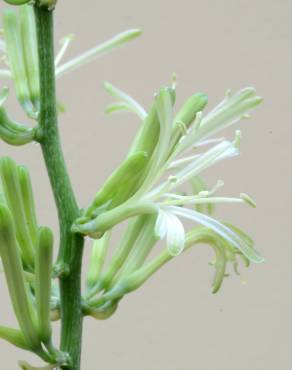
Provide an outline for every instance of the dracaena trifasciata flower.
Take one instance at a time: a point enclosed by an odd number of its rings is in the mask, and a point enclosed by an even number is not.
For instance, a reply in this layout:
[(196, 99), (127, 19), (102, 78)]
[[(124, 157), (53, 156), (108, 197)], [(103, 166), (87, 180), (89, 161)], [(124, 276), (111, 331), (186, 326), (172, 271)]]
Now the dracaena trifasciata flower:
[[(263, 261), (250, 240), (242, 231), (218, 220), (211, 216), (212, 206), (221, 203), (243, 203), (255, 206), (253, 200), (245, 194), (241, 194), (237, 197), (217, 197), (217, 192), (224, 184), (220, 179), (210, 190), (200, 177), (205, 170), (219, 162), (238, 155), (241, 136), (241, 131), (235, 131), (235, 138), (230, 141), (220, 137), (215, 139), (213, 135), (247, 117), (249, 112), (261, 102), (261, 98), (257, 96), (253, 88), (246, 88), (233, 95), (228, 92), (224, 100), (206, 115), (202, 113), (208, 98), (202, 93), (196, 94), (189, 99), (178, 112), (174, 115), (175, 86), (162, 88), (155, 96), (153, 105), (148, 114), (134, 99), (107, 82), (106, 90), (119, 101), (110, 105), (107, 109), (108, 113), (127, 110), (137, 114), (143, 122), (125, 161), (106, 182), (91, 204), (73, 226), (73, 230), (96, 239), (100, 238), (117, 224), (127, 219), (137, 220), (144, 215), (147, 219), (154, 217), (152, 231), (154, 238), (147, 251), (148, 255), (158, 239), (166, 240), (167, 250), (166, 259), (180, 254), (190, 244), (189, 236), (183, 224), (183, 220), (190, 220), (198, 226), (193, 230), (203, 230), (210, 236), (203, 239), (214, 247), (217, 258), (214, 291), (220, 286), (225, 273), (225, 267), (228, 260), (235, 262), (235, 255), (240, 254), (244, 260), (259, 263)], [(109, 268), (99, 283), (99, 288), (91, 288), (90, 296), (106, 285), (111, 294), (103, 300), (91, 301), (96, 305), (102, 305), (108, 300), (114, 300), (126, 293), (119, 288), (118, 277), (109, 283), (115, 273)], [(126, 233), (130, 236), (144, 227), (145, 223), (135, 227), (135, 221), (132, 221)], [(129, 291), (137, 288), (139, 281), (144, 281), (142, 277), (149, 276), (151, 269), (139, 279), (136, 275), (136, 283), (126, 284)], [(186, 191), (188, 183), (192, 185), (193, 194)], [(127, 254), (127, 247), (123, 246), (123, 253)]]

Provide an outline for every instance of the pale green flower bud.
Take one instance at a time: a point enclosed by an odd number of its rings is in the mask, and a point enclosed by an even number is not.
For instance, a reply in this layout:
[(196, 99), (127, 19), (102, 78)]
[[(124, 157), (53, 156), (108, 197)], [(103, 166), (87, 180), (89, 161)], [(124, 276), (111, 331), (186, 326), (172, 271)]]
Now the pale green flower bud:
[(7, 157), (3, 157), (0, 161), (0, 176), (2, 181), (5, 198), (9, 208), (13, 215), (14, 220), (16, 229), (16, 233), (18, 242), (22, 251), (22, 256), (25, 266), (31, 270), (34, 265), (34, 246), (33, 241), (31, 237), (26, 218), (26, 212), (24, 206), (22, 192), (19, 180), (18, 166), (16, 164), (11, 158)]
[(17, 146), (24, 145), (31, 142), (35, 139), (36, 133), (36, 129), (27, 127), (21, 124), (14, 121), (7, 115), (6, 110), (2, 107), (0, 107), (0, 136), (3, 141), (11, 145)]
[(179, 122), (183, 122), (186, 126), (187, 127), (193, 122), (195, 118), (197, 113), (203, 111), (203, 110), (206, 106), (208, 101), (208, 98), (206, 94), (202, 93), (197, 93), (193, 95), (183, 104), (183, 105), (179, 111), (176, 115), (174, 119), (174, 123)]
[(52, 266), (53, 254), (53, 233), (49, 228), (41, 227), (38, 234), (38, 244), (36, 249), (35, 272), (35, 282), (36, 304), (38, 316), (38, 321), (39, 335), (42, 342), (47, 343), (50, 341), (52, 329), (51, 330), (50, 315), (51, 285)]
[(11, 299), (16, 316), (25, 339), (26, 344), (32, 349), (38, 349), (40, 342), (36, 328), (36, 320), (35, 311), (31, 301), (29, 295), (22, 268), (22, 265), (19, 253), (19, 248), (17, 244), (14, 224), (11, 213), (7, 207), (3, 205), (0, 205), (0, 253), (3, 265), (7, 283)]
[(39, 73), (38, 52), (35, 20), (33, 8), (32, 6), (22, 6), (19, 10), (19, 15), (21, 38), (22, 43), (23, 47), (23, 56), (24, 60), (27, 79), (28, 87), (30, 95), (30, 99), (34, 107), (37, 112), (39, 111), (40, 89)]
[(25, 64), (24, 52), (23, 49), (24, 45), (22, 45), (20, 26), (18, 17), (15, 11), (9, 9), (4, 11), (3, 18), (4, 31), (7, 50), (8, 61), (14, 82), (17, 96), (19, 102), (29, 117), (35, 118), (36, 114), (36, 111), (31, 100)]
[(111, 209), (126, 201), (136, 190), (139, 177), (144, 170), (148, 160), (147, 152), (140, 151), (128, 157), (120, 166), (109, 178), (105, 183), (102, 188), (97, 194), (93, 203), (87, 210), (85, 214), (87, 217), (97, 216), (100, 211), (104, 211), (107, 209)]
[(22, 5), (26, 4), (32, 0), (3, 0), (7, 3), (11, 5)]
[(93, 245), (91, 254), (90, 263), (87, 276), (86, 283), (88, 289), (91, 289), (98, 281), (100, 277), (105, 260), (106, 255), (108, 250), (110, 237), (110, 231), (103, 236), (103, 237), (99, 239), (94, 241), (94, 245)]
[(0, 338), (7, 341), (8, 342), (17, 347), (25, 350), (29, 350), (31, 349), (26, 342), (25, 338), (20, 330), (17, 330), (12, 328), (1, 326), (0, 327)]

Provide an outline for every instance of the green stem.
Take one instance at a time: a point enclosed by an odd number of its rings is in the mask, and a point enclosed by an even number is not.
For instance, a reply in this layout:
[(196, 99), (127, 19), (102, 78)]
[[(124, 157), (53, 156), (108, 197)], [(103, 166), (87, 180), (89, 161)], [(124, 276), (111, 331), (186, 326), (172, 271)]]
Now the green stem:
[(71, 226), (74, 220), (78, 217), (79, 211), (72, 188), (64, 160), (59, 137), (58, 128), (56, 104), (55, 81), (54, 53), (53, 34), (53, 12), (43, 7), (35, 6), (35, 11), (37, 30), (40, 77), (40, 85), (41, 97), (39, 123), (42, 138), (40, 142), (49, 177), (54, 195), (58, 213), (60, 229), (60, 242), (59, 259), (61, 303), (61, 318), (62, 322), (61, 333), (61, 350), (69, 353), (72, 360), (72, 365), (63, 368), (73, 370), (80, 370), (80, 362), (82, 327), (81, 282), (81, 271), (83, 247), (83, 238), (79, 235), (71, 233)]

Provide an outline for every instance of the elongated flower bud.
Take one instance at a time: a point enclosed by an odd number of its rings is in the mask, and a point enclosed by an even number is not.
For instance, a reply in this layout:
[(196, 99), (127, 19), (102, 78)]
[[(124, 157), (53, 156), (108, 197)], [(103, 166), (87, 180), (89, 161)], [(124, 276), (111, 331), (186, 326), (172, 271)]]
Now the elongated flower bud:
[(193, 95), (183, 104), (183, 105), (179, 111), (176, 115), (174, 119), (174, 123), (179, 122), (183, 122), (186, 126), (187, 127), (193, 122), (196, 116), (196, 114), (204, 109), (208, 101), (208, 96), (203, 93), (197, 93)]
[(36, 214), (35, 209), (35, 204), (32, 187), (30, 176), (28, 169), (24, 166), (18, 166), (18, 171), (19, 183), (21, 191), (24, 211), (26, 219), (26, 223), (30, 236), (33, 245), (36, 245), (37, 241), (38, 226)]
[(3, 0), (7, 3), (11, 5), (22, 5), (27, 3), (31, 1), (29, 0)]
[(19, 253), (19, 249), (17, 244), (15, 230), (12, 216), (8, 208), (4, 205), (0, 205), (0, 252), (8, 287), (15, 314), (25, 339), (26, 344), (32, 349), (38, 348), (40, 343), (36, 327), (35, 318), (35, 312), (31, 301), (30, 300), (22, 269), (22, 265)]
[(93, 246), (90, 260), (90, 264), (87, 276), (87, 280), (86, 282), (89, 289), (93, 287), (98, 281), (100, 277), (104, 263), (106, 255), (109, 245), (110, 236), (110, 232), (107, 232), (102, 238), (95, 241)]
[(34, 14), (33, 7), (28, 5), (20, 7), (19, 11), (21, 38), (25, 68), (30, 96), (30, 99), (34, 106), (36, 111), (40, 110), (39, 109), (40, 91), (39, 72), (38, 57), (38, 52), (36, 31), (36, 27)]
[(171, 154), (179, 140), (183, 135), (187, 133), (187, 130), (190, 126), (194, 122), (198, 115), (206, 106), (208, 101), (208, 97), (203, 93), (196, 93), (189, 98), (183, 105), (176, 115), (173, 121), (173, 127), (172, 138), (170, 146), (170, 154)]
[(99, 309), (96, 309), (91, 307), (87, 307), (84, 313), (85, 315), (90, 316), (98, 320), (105, 320), (112, 316), (114, 314), (118, 307), (118, 299), (117, 301), (111, 302), (108, 303), (110, 304), (105, 304), (104, 306)]
[(15, 86), (17, 97), (19, 102), (29, 117), (35, 118), (35, 110), (31, 101), (29, 88), (28, 87), (28, 83), (24, 59), (22, 42), (21, 41), (21, 37), (20, 26), (16, 12), (10, 9), (5, 11), (4, 10), (3, 21), (5, 38), (9, 65), (11, 70)]
[(0, 338), (10, 343), (15, 346), (25, 350), (29, 350), (31, 349), (27, 344), (23, 335), (21, 331), (16, 329), (11, 328), (2, 326), (0, 326)]
[(127, 294), (137, 289), (143, 285), (152, 275), (173, 257), (166, 251), (162, 253), (150, 262), (144, 265), (138, 269), (126, 276), (121, 279), (111, 291), (109, 291), (109, 295), (118, 295), (118, 296)]
[[(128, 291), (128, 286), (123, 284), (129, 275), (130, 275), (136, 270), (140, 268), (150, 253), (157, 239), (155, 236), (153, 231), (156, 218), (156, 216), (151, 215), (146, 218), (140, 233), (138, 240), (135, 242), (134, 247), (122, 270), (116, 278), (112, 280), (110, 285), (106, 287), (110, 291), (104, 295), (105, 299), (110, 299), (110, 300), (119, 298)], [(91, 305), (95, 306), (96, 305), (100, 306), (101, 302), (98, 297), (98, 300), (93, 299), (89, 301)]]
[(19, 361), (18, 364), (22, 370), (54, 370), (56, 368), (56, 364), (49, 364), (43, 367), (38, 367), (32, 366), (25, 361)]
[(136, 218), (137, 219), (130, 220), (129, 224), (121, 239), (120, 243), (113, 256), (110, 264), (108, 268), (102, 276), (101, 287), (107, 289), (113, 279), (128, 257), (142, 229), (145, 222), (147, 216), (142, 215)]
[(129, 197), (134, 192), (137, 185), (137, 181), (147, 162), (148, 157), (147, 153), (143, 151), (140, 151), (127, 158), (113, 174), (111, 175), (102, 188), (97, 194), (93, 203), (86, 211), (86, 216), (98, 214), (98, 210), (101, 206), (105, 205), (109, 209), (115, 207), (120, 204), (126, 201)]
[(22, 193), (20, 185), (19, 180), (18, 168), (16, 164), (11, 158), (7, 157), (3, 157), (0, 161), (0, 175), (2, 180), (3, 188), (6, 200), (10, 210), (12, 212), (16, 228), (16, 233), (19, 244), (22, 251), (22, 256), (23, 260), (27, 267), (33, 268), (34, 262), (34, 248), (29, 231), (26, 213), (24, 207)]
[(124, 277), (128, 275), (137, 269), (142, 266), (145, 260), (151, 251), (153, 246), (157, 240), (156, 236), (154, 234), (154, 227), (156, 220), (157, 215), (148, 215), (138, 240), (137, 240), (135, 244), (132, 252), (125, 264), (120, 276)]
[(51, 286), (52, 263), (53, 253), (53, 235), (50, 229), (44, 227), (39, 228), (38, 241), (38, 245), (36, 251), (35, 271), (36, 275), (35, 286), (36, 298), (36, 302), (38, 317), (38, 323), (40, 339), (45, 343), (49, 342), (51, 335), (50, 312)]
[(154, 105), (150, 110), (134, 141), (129, 152), (129, 156), (136, 152), (140, 151), (144, 151), (148, 153), (150, 158), (156, 146), (159, 138), (159, 132), (160, 128), (158, 116)]
[(19, 146), (24, 145), (33, 141), (35, 137), (35, 129), (27, 127), (16, 122), (9, 118), (4, 108), (0, 106), (0, 136), (2, 140), (11, 145)]
[(160, 91), (155, 98), (155, 102), (151, 108), (149, 114), (148, 114), (131, 147), (129, 153), (129, 155), (138, 151), (142, 150), (148, 153), (149, 159), (150, 159), (155, 150), (157, 145), (164, 133), (161, 130), (161, 126), (157, 109), (157, 100), (159, 100), (162, 95), (165, 96), (170, 97), (170, 105), (173, 106), (176, 98), (175, 95), (175, 90), (169, 87), (164, 87), (160, 89)]

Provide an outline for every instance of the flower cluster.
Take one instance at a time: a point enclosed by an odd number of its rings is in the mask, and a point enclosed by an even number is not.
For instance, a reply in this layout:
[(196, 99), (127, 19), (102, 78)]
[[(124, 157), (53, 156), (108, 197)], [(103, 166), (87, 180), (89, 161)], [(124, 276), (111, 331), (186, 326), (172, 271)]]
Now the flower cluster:
[[(143, 122), (125, 160), (104, 184), (92, 203), (74, 223), (72, 230), (98, 240), (94, 244), (86, 298), (89, 306), (88, 310), (94, 314), (109, 312), (126, 293), (138, 287), (168, 260), (178, 255), (191, 245), (203, 241), (212, 245), (216, 253), (215, 267), (216, 271), (213, 287), (214, 293), (218, 290), (225, 274), (226, 261), (233, 261), (236, 265), (236, 255), (240, 255), (247, 264), (251, 262), (260, 263), (263, 259), (254, 248), (251, 239), (239, 229), (231, 225), (219, 221), (208, 214), (214, 205), (220, 203), (245, 203), (255, 207), (253, 200), (245, 194), (241, 194), (237, 197), (221, 197), (216, 194), (223, 184), (220, 180), (209, 190), (200, 176), (205, 170), (221, 161), (238, 155), (241, 136), (240, 130), (235, 132), (235, 138), (231, 141), (213, 136), (228, 127), (248, 117), (248, 113), (262, 101), (253, 88), (246, 88), (233, 95), (228, 91), (224, 100), (205, 116), (202, 112), (207, 103), (207, 96), (202, 93), (193, 94), (175, 115), (174, 110), (176, 95), (175, 83), (170, 87), (164, 87), (155, 95), (153, 104), (148, 114), (134, 99), (107, 82), (104, 88), (118, 100), (105, 110), (109, 113), (126, 110), (136, 113)], [(110, 230), (125, 220), (129, 220), (127, 229), (107, 269), (102, 272), (105, 255), (108, 248)], [(158, 258), (148, 262), (146, 260), (157, 241), (166, 238), (167, 249)], [(199, 225), (187, 234), (182, 219), (188, 219)], [(192, 192), (187, 193), (187, 184), (191, 184)]]

